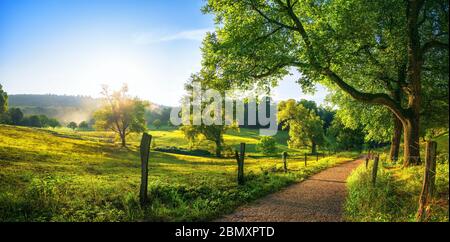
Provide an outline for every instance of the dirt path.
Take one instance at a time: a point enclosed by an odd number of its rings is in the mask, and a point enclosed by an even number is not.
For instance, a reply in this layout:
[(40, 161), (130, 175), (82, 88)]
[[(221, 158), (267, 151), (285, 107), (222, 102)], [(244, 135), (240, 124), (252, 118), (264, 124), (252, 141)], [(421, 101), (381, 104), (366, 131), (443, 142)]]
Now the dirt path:
[(355, 160), (323, 171), (311, 177), (303, 182), (292, 185), (283, 190), (258, 200), (254, 203), (239, 208), (233, 213), (222, 218), (216, 221), (227, 222), (333, 222), (342, 221), (342, 212), (346, 194), (346, 178), (350, 175), (351, 171), (361, 164), (362, 160)]

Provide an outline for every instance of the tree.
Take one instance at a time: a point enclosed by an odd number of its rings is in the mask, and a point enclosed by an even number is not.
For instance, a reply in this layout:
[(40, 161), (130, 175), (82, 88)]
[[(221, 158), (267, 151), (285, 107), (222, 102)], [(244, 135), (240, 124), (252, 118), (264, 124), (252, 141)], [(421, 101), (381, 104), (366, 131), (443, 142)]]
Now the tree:
[(66, 126), (69, 128), (73, 130), (77, 129), (78, 127), (77, 123), (75, 122), (71, 122)]
[(3, 115), (8, 109), (8, 96), (6, 92), (3, 89), (2, 85), (0, 83), (0, 122), (2, 118), (3, 120)]
[[(420, 164), (419, 136), (421, 109), (424, 87), (427, 83), (423, 78), (427, 71), (432, 76), (437, 66), (448, 66), (448, 2), (443, 0), (415, 0), (399, 1), (395, 0), (377, 1), (351, 0), (320, 1), (278, 0), (267, 1), (259, 0), (227, 1), (209, 0), (203, 11), (216, 15), (216, 33), (206, 36), (210, 47), (206, 51), (206, 62), (215, 66), (225, 80), (239, 80), (232, 83), (242, 87), (256, 85), (271, 86), (295, 68), (302, 74), (299, 83), (307, 89), (317, 82), (342, 90), (354, 99), (365, 103), (384, 106), (399, 119), (403, 126), (404, 140), (404, 166)], [(399, 100), (394, 98), (391, 92), (400, 89), (402, 96)]]
[(280, 122), (283, 122), (283, 129), (289, 129), (289, 146), (295, 148), (299, 148), (305, 146), (311, 147), (311, 152), (316, 155), (317, 151), (317, 145), (322, 145), (324, 140), (323, 137), (323, 123), (321, 119), (316, 114), (314, 111), (310, 111), (301, 104), (292, 99), (280, 102), (278, 106), (278, 118)]
[(36, 127), (38, 128), (43, 127), (43, 123), (40, 117), (41, 116), (35, 115), (31, 115), (33, 116), (28, 117), (28, 126), (32, 127)]
[(49, 118), (47, 121), (46, 127), (47, 126), (48, 126), (54, 129), (54, 128), (58, 127), (62, 126), (61, 125), (58, 120), (57, 120), (53, 118)]
[[(185, 125), (179, 128), (184, 134), (186, 139), (192, 144), (195, 144), (200, 135), (207, 140), (214, 142), (215, 146), (215, 155), (221, 158), (224, 144), (223, 136), (228, 129), (237, 129), (236, 122), (230, 125), (222, 123), (221, 125), (213, 123), (214, 124), (207, 125), (202, 122), (199, 124), (191, 125)], [(212, 102), (211, 100), (207, 100), (204, 96), (206, 90), (210, 88), (223, 92), (226, 90), (222, 87), (213, 85), (221, 82), (214, 76), (208, 76), (207, 72), (200, 72), (200, 73), (192, 75), (191, 78), (185, 86), (186, 91), (188, 93), (186, 97), (192, 102), (189, 103), (198, 103), (201, 113), (204, 113), (205, 111)], [(221, 118), (224, 122), (225, 114), (225, 110), (222, 108), (222, 113), (218, 114), (211, 112), (210, 113), (212, 119)], [(195, 98), (193, 93), (194, 87), (196, 84), (200, 85), (203, 90)], [(191, 115), (190, 119), (192, 124), (193, 124), (194, 117)], [(224, 101), (219, 104), (223, 105), (225, 101)], [(220, 115), (221, 117), (213, 116), (215, 115)]]
[(364, 142), (364, 134), (361, 128), (357, 127), (353, 129), (347, 127), (343, 124), (339, 118), (337, 118), (332, 121), (331, 127), (327, 131), (325, 139), (327, 144), (328, 148), (335, 151), (342, 150), (361, 150), (363, 146)]
[(341, 91), (338, 90), (330, 95), (330, 100), (339, 106), (339, 108), (336, 115), (340, 122), (344, 127), (352, 130), (356, 130), (361, 128), (364, 132), (365, 137), (365, 141), (370, 142), (384, 143), (391, 142), (390, 157), (391, 161), (396, 161), (398, 158), (400, 148), (400, 144), (402, 132), (402, 125), (396, 117), (392, 115), (388, 109), (381, 106), (375, 106), (356, 101)]
[(153, 124), (153, 127), (154, 125), (156, 129), (159, 129), (160, 128), (162, 123), (160, 119), (155, 119), (157, 120), (154, 120), (152, 124)]
[(103, 86), (102, 94), (105, 98), (105, 102), (104, 106), (94, 113), (95, 127), (102, 130), (111, 130), (120, 136), (122, 147), (126, 147), (126, 137), (132, 132), (144, 132), (146, 129), (145, 110), (149, 103), (140, 100), (137, 98), (132, 98), (127, 94), (128, 88), (125, 84), (120, 90), (110, 93), (108, 86)]
[(78, 124), (79, 129), (83, 130), (87, 130), (89, 129), (89, 125), (87, 121), (84, 121), (80, 122), (79, 126)]
[(21, 124), (24, 117), (24, 116), (20, 108), (10, 108), (9, 111), (8, 111), (12, 126), (13, 125), (19, 125)]
[(199, 130), (194, 127), (195, 126), (189, 125), (185, 125), (187, 126), (181, 126), (180, 129), (182, 132), (185, 138), (188, 142), (189, 148), (191, 149), (195, 147), (198, 143), (199, 138), (200, 134)]

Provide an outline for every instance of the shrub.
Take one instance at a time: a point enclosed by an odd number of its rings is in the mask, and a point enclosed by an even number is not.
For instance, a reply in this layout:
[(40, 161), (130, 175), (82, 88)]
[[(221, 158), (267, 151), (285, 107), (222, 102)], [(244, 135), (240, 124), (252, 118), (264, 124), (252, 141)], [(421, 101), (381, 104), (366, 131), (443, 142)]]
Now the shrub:
[(267, 136), (263, 136), (260, 140), (257, 146), (258, 150), (264, 154), (272, 154), (276, 153), (277, 150), (276, 145), (276, 141), (273, 137)]

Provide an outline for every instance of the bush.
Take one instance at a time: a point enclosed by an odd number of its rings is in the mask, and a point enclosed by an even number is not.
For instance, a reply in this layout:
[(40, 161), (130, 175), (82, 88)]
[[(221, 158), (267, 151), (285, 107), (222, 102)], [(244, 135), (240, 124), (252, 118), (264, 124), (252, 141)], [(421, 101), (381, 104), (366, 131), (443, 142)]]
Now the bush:
[(276, 145), (276, 141), (273, 137), (267, 136), (263, 136), (260, 140), (257, 146), (258, 150), (264, 154), (268, 154), (267, 155), (276, 153), (277, 150)]

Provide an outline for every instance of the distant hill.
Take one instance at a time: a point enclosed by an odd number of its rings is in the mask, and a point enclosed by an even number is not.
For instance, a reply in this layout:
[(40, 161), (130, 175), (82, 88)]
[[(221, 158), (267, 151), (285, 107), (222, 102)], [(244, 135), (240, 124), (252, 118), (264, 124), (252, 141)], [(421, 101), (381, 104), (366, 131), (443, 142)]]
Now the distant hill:
[(35, 107), (81, 107), (87, 105), (98, 105), (101, 101), (100, 99), (96, 99), (88, 96), (78, 96), (56, 95), (51, 94), (43, 95), (21, 94), (19, 95), (9, 95), (9, 106), (28, 107), (26, 106)]
[[(49, 117), (58, 119), (60, 122), (67, 123), (73, 121), (78, 123), (82, 121), (87, 121), (91, 119), (93, 114), (102, 104), (102, 99), (89, 97), (90, 96), (76, 96), (58, 95), (48, 94), (44, 95), (26, 94), (21, 94), (17, 95), (8, 95), (8, 101), (9, 107), (19, 107), (25, 115), (38, 115), (43, 114)], [(148, 117), (154, 117), (161, 112), (161, 110), (167, 108), (160, 105), (151, 103), (148, 112), (149, 112)], [(150, 114), (155, 113), (155, 116)]]

